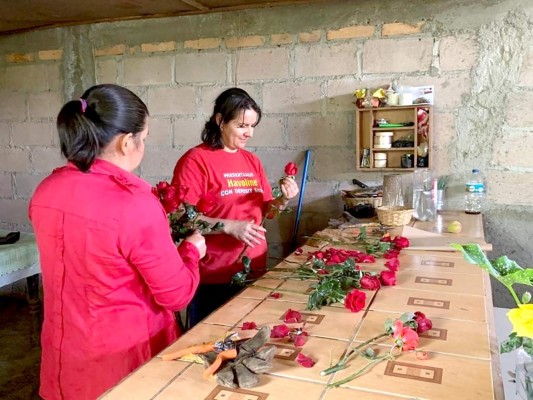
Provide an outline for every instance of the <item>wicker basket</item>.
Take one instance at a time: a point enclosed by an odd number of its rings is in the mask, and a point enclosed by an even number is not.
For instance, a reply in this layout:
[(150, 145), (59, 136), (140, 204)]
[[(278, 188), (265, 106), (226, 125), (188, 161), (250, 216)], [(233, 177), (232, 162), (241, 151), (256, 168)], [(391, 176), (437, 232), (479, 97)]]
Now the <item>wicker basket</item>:
[(378, 219), (381, 224), (388, 226), (403, 226), (408, 224), (412, 218), (413, 210), (412, 208), (404, 207), (390, 207), (385, 206), (377, 208), (377, 213)]

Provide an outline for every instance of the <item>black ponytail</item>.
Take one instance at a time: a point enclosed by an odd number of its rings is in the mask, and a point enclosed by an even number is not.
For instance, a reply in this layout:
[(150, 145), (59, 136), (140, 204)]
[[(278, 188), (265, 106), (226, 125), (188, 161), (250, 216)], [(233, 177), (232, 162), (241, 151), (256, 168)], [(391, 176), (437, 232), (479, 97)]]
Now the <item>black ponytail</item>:
[(87, 172), (99, 154), (117, 135), (131, 132), (135, 136), (144, 129), (147, 117), (149, 114), (146, 106), (139, 97), (129, 90), (117, 85), (105, 84), (91, 87), (82, 95), (81, 99), (70, 101), (63, 106), (57, 117), (57, 126), (62, 154), (82, 171)]

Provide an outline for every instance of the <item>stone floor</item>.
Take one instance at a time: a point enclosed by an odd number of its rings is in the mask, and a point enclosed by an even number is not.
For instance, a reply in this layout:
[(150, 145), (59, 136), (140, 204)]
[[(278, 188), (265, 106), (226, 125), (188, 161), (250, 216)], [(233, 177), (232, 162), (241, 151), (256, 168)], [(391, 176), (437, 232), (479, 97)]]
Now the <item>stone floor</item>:
[(28, 303), (24, 297), (0, 296), (0, 400), (30, 400), (41, 399), (38, 395), (40, 354), (40, 348), (32, 343), (32, 319)]

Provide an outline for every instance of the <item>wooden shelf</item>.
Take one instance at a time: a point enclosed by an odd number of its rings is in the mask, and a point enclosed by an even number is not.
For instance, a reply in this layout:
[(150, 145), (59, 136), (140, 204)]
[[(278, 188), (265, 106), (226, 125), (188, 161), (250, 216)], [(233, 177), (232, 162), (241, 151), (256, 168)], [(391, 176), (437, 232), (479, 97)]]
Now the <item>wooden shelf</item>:
[[(427, 104), (421, 105), (399, 106), (391, 107), (361, 108), (356, 110), (356, 152), (358, 156), (356, 169), (360, 171), (413, 171), (419, 168), (430, 168), (432, 164), (431, 140), (433, 131), (432, 116), (432, 106)], [(408, 139), (415, 144), (411, 147), (394, 147), (382, 149), (374, 147), (374, 135), (379, 132), (392, 132), (391, 142)], [(374, 153), (387, 153), (387, 167), (381, 168), (374, 167)], [(428, 149), (428, 156), (424, 166), (418, 166), (421, 161), (416, 149), (423, 143), (427, 143)], [(376, 120), (384, 119), (393, 124), (407, 123), (412, 122), (412, 126), (392, 127), (376, 127)], [(400, 167), (403, 154), (410, 154), (413, 161), (413, 168), (404, 168)], [(369, 167), (361, 167), (364, 149), (369, 153)], [(425, 111), (428, 117), (425, 122), (419, 123), (418, 114), (421, 109)], [(421, 131), (426, 131), (424, 136)]]

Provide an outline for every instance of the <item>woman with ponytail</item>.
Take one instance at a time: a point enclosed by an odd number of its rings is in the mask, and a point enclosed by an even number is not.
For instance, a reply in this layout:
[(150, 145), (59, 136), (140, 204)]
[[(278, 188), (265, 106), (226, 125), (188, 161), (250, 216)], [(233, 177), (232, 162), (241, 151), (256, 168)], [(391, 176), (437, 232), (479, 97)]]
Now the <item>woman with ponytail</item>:
[(94, 399), (174, 341), (178, 335), (173, 312), (185, 308), (193, 296), (199, 281), (198, 262), (205, 254), (205, 241), (201, 235), (195, 234), (184, 240), (178, 248), (173, 244), (165, 213), (158, 199), (152, 194), (150, 185), (132, 173), (140, 165), (148, 132), (149, 115), (146, 106), (134, 93), (120, 86), (107, 84), (95, 86), (87, 90), (80, 99), (67, 102), (56, 117), (62, 155), (68, 160), (67, 165), (57, 169), (39, 185), (31, 201), (29, 211), (40, 255), (44, 296), (44, 319), (41, 340), (42, 348), (40, 394), (44, 399)]

